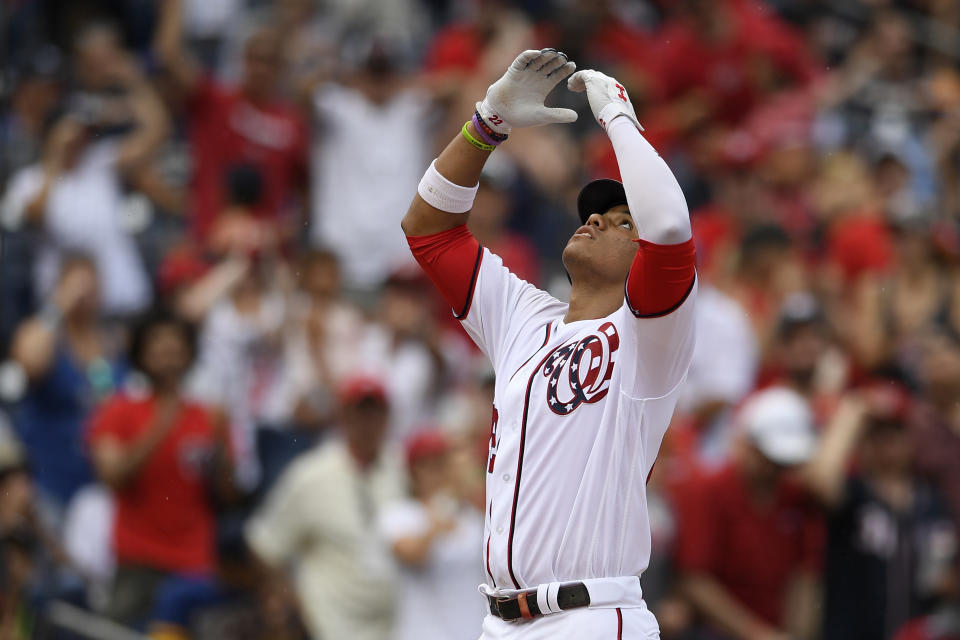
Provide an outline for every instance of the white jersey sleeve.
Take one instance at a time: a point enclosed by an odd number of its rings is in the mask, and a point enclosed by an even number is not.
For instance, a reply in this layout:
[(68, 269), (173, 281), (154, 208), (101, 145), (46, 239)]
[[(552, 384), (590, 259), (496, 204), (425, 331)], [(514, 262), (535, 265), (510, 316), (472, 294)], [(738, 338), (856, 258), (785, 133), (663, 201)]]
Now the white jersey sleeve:
[(652, 318), (635, 317), (626, 303), (619, 311), (623, 319), (621, 323), (624, 328), (624, 353), (622, 389), (629, 396), (636, 399), (657, 398), (668, 394), (682, 382), (689, 367), (695, 342), (695, 318), (694, 311), (698, 285), (695, 281), (689, 293), (677, 308), (666, 314)]
[(495, 371), (499, 372), (503, 366), (509, 366), (514, 358), (520, 357), (527, 353), (526, 344), (531, 335), (542, 334), (547, 320), (563, 315), (566, 306), (545, 292), (516, 276), (504, 266), (500, 257), (484, 248), (469, 307), (461, 321), (466, 331), (492, 363)]

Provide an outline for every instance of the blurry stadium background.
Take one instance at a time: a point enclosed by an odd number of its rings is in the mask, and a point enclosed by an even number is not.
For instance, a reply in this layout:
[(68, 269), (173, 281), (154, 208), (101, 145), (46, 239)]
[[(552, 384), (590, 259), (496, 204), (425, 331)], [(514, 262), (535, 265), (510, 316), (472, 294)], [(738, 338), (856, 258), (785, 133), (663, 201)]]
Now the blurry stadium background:
[[(4, 0), (0, 98), (0, 639), (469, 639), (480, 635), (484, 489), (491, 420), (492, 371), (414, 267), (399, 226), (422, 172), (520, 50), (552, 46), (626, 84), (649, 139), (674, 170), (688, 199), (699, 256), (698, 344), (683, 398), (648, 484), (654, 555), (641, 583), (666, 640), (960, 639), (960, 572), (956, 527), (960, 498), (960, 1), (936, 0)], [(563, 299), (568, 284), (558, 256), (577, 223), (575, 193), (589, 178), (618, 176), (613, 152), (582, 97), (558, 88), (550, 99), (581, 113), (575, 125), (516, 131), (487, 164), (470, 222), (473, 233), (520, 276)]]

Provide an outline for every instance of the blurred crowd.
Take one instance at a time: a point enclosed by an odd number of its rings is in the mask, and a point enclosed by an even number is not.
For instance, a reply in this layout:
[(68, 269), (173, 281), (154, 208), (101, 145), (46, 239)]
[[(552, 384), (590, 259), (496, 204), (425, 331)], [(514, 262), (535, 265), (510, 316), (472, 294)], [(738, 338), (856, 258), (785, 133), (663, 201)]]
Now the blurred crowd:
[[(676, 173), (689, 203), (699, 258), (698, 342), (684, 394), (648, 485), (654, 555), (641, 583), (666, 640), (958, 640), (960, 625), (960, 2), (940, 0), (14, 0), (3, 7), (0, 98), (0, 640), (68, 638), (410, 640), (477, 638), (486, 602), (480, 597), (483, 506), (493, 387), (492, 371), (413, 264), (399, 225), (424, 170), (519, 51), (550, 46), (618, 78), (629, 90), (647, 137)], [(470, 221), (471, 231), (521, 277), (563, 299), (569, 286), (558, 257), (577, 223), (575, 195), (588, 178), (618, 176), (614, 153), (582, 97), (558, 88), (550, 100), (581, 113), (575, 125), (516, 131), (487, 164)]]

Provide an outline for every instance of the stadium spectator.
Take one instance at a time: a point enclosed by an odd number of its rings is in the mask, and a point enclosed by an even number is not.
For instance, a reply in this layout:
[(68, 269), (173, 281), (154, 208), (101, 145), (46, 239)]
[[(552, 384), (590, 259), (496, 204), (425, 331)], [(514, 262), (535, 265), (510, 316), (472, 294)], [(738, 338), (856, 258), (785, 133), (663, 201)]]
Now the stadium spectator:
[(738, 418), (742, 430), (729, 465), (693, 484), (693, 497), (681, 502), (676, 543), (676, 560), (681, 588), (708, 629), (719, 637), (740, 640), (802, 638), (813, 638), (816, 602), (814, 592), (822, 547), (822, 533), (818, 516), (803, 488), (792, 482), (786, 470), (808, 460), (816, 442), (810, 410), (801, 396), (785, 388), (774, 388), (758, 393), (745, 403)]
[(401, 566), (401, 572), (394, 640), (466, 640), (475, 636), (485, 613), (483, 602), (475, 597), (474, 589), (483, 579), (483, 571), (477, 551), (482, 545), (482, 513), (463, 497), (464, 487), (458, 485), (452, 452), (453, 444), (444, 433), (434, 428), (416, 431), (406, 442), (406, 456), (410, 480), (410, 497), (385, 507), (379, 526)]
[(201, 326), (197, 364), (191, 375), (190, 387), (192, 394), (228, 417), (234, 445), (236, 449), (238, 481), (247, 489), (252, 488), (259, 479), (260, 470), (255, 451), (257, 432), (269, 420), (269, 405), (282, 380), (281, 338), (287, 311), (287, 288), (268, 286), (285, 267), (276, 255), (251, 253), (248, 265), (229, 274), (230, 289), (222, 288), (218, 292), (226, 294), (212, 305)]
[(51, 290), (64, 251), (78, 251), (90, 254), (95, 259), (105, 309), (109, 314), (129, 315), (145, 308), (150, 302), (149, 280), (135, 243), (124, 223), (129, 204), (123, 183), (134, 184), (153, 153), (169, 132), (169, 120), (161, 102), (131, 55), (119, 47), (118, 36), (106, 27), (92, 26), (80, 33), (75, 46), (80, 78), (85, 80), (85, 91), (74, 93), (65, 113), (46, 129), (41, 160), (20, 170), (10, 178), (3, 204), (4, 225), (15, 230), (30, 224), (43, 230), (42, 248), (35, 265), (36, 288), (42, 295)]
[(849, 382), (850, 368), (846, 355), (836, 344), (829, 321), (815, 296), (806, 292), (798, 292), (785, 298), (781, 307), (772, 344), (768, 347), (770, 361), (768, 375), (776, 382), (789, 387), (803, 395), (810, 406), (817, 426), (822, 425), (835, 409), (840, 396)]
[(294, 601), (290, 598), (284, 586), (270, 581), (262, 581), (260, 566), (243, 539), (242, 533), (231, 518), (222, 519), (218, 537), (215, 581), (188, 576), (178, 577), (164, 582), (156, 599), (156, 605), (150, 615), (149, 636), (151, 640), (218, 640), (224, 638), (235, 640), (304, 640), (308, 638)]
[(960, 329), (960, 310), (955, 308), (954, 275), (942, 267), (943, 259), (934, 244), (934, 229), (928, 221), (916, 220), (898, 224), (892, 269), (882, 276), (862, 279), (857, 288), (857, 313), (854, 317), (852, 343), (865, 366), (903, 365), (904, 354), (917, 349), (928, 326), (939, 324), (953, 331)]
[(312, 430), (322, 429), (332, 421), (335, 407), (335, 392), (337, 384), (361, 367), (362, 346), (369, 333), (368, 321), (359, 310), (343, 298), (341, 273), (338, 259), (333, 251), (313, 248), (300, 257), (298, 289), (291, 303), (289, 318), (283, 338), (283, 381), (272, 411), (274, 421)]
[(777, 325), (777, 321), (782, 303), (789, 294), (807, 289), (807, 275), (797, 245), (783, 229), (773, 224), (761, 224), (745, 229), (739, 244), (739, 250), (734, 256), (733, 273), (723, 282), (725, 291), (741, 304), (750, 318), (761, 349), (765, 352)]
[(950, 510), (960, 532), (960, 467), (955, 462), (960, 454), (960, 420), (957, 413), (957, 399), (960, 395), (960, 337), (949, 331), (932, 328), (923, 340), (916, 369), (921, 384), (922, 394), (910, 417), (910, 430), (916, 454), (917, 470), (939, 488), (947, 498)]
[(920, 151), (913, 124), (918, 121), (919, 112), (925, 108), (925, 96), (919, 89), (919, 78), (915, 72), (921, 61), (916, 44), (917, 33), (907, 14), (892, 6), (875, 12), (870, 24), (849, 52), (840, 68), (825, 85), (822, 98), (823, 106), (837, 115), (833, 122), (837, 128), (835, 144), (860, 145), (878, 144), (884, 147), (912, 147), (912, 151)]
[(380, 372), (391, 398), (391, 422), (390, 436), (393, 442), (400, 444), (410, 435), (415, 425), (429, 418), (439, 392), (438, 385), (441, 381), (447, 364), (442, 336), (434, 321), (434, 300), (428, 292), (428, 282), (418, 270), (401, 270), (392, 274), (382, 289), (378, 323), (371, 326), (364, 342), (359, 349), (364, 370)]
[[(312, 245), (330, 248), (337, 253), (347, 289), (371, 293), (399, 267), (412, 263), (403, 241), (383, 231), (398, 222), (418, 179), (416, 171), (429, 160), (430, 142), (427, 134), (432, 97), (411, 81), (408, 53), (396, 42), (368, 36), (355, 43), (350, 74), (317, 87), (312, 99), (318, 133), (312, 151)], [(345, 224), (344, 213), (349, 212), (349, 224)]]
[(55, 597), (63, 595), (77, 582), (69, 570), (67, 558), (55, 537), (55, 528), (36, 501), (36, 492), (25, 451), (5, 422), (0, 422), (0, 638), (15, 640), (32, 638), (40, 620), (36, 610)]
[(100, 294), (93, 261), (84, 255), (68, 255), (63, 262), (58, 284), (40, 312), (23, 323), (17, 331), (11, 349), (12, 358), (23, 370), (28, 380), (28, 387), (14, 414), (15, 426), (27, 450), (41, 496), (61, 510), (65, 509), (76, 491), (94, 479), (84, 443), (84, 431), (88, 418), (101, 400), (114, 392), (123, 382), (127, 367), (118, 355), (119, 347), (101, 322)]
[(8, 111), (0, 117), (0, 135), (3, 142), (3, 150), (0, 156), (0, 184), (4, 183), (14, 171), (33, 163), (40, 158), (42, 133), (47, 119), (58, 106), (62, 92), (61, 82), (62, 56), (54, 46), (47, 46), (34, 51), (27, 52), (14, 68), (13, 79), (14, 83)]
[(232, 481), (228, 448), (224, 431), (205, 408), (185, 398), (181, 382), (195, 355), (195, 340), (192, 326), (164, 312), (150, 313), (135, 327), (130, 346), (130, 362), (147, 377), (147, 389), (117, 394), (106, 401), (94, 418), (88, 437), (98, 478), (112, 490), (117, 504), (113, 538), (117, 567), (107, 613), (110, 618), (131, 625), (142, 625), (154, 607), (163, 582), (171, 578), (187, 576), (200, 580), (211, 580), (214, 563), (214, 499), (229, 497)]
[(280, 35), (268, 25), (251, 36), (245, 44), (243, 77), (238, 85), (221, 85), (203, 70), (182, 45), (182, 8), (180, 0), (168, 0), (161, 5), (154, 50), (164, 69), (179, 91), (189, 127), (192, 155), (196, 163), (193, 173), (189, 213), (192, 230), (197, 238), (205, 240), (226, 201), (226, 180), (230, 171), (239, 166), (248, 167), (259, 175), (264, 189), (254, 209), (256, 216), (275, 227), (284, 237), (288, 237), (299, 221), (295, 204), (306, 177), (306, 145), (308, 138), (305, 124), (293, 105), (278, 94), (280, 76), (284, 73)]
[(248, 523), (245, 534), (252, 549), (265, 564), (277, 571), (292, 568), (294, 586), (308, 627), (316, 637), (367, 640), (388, 640), (395, 615), (396, 571), (387, 542), (378, 535), (375, 524), (385, 506), (402, 496), (403, 475), (400, 461), (392, 450), (384, 446), (388, 423), (389, 409), (385, 386), (375, 378), (354, 375), (338, 387), (340, 435), (325, 442), (292, 462)]
[[(907, 406), (906, 392), (891, 381), (881, 381), (863, 389), (859, 397), (847, 397), (836, 411), (807, 470), (810, 486), (828, 509), (826, 560), (824, 573), (825, 603), (822, 637), (826, 640), (865, 640), (869, 638), (891, 638), (908, 620), (931, 611), (932, 606), (948, 594), (958, 542), (954, 524), (942, 495), (930, 484), (916, 480), (912, 472), (913, 454), (904, 422)], [(847, 468), (856, 452), (856, 471), (847, 476)]]

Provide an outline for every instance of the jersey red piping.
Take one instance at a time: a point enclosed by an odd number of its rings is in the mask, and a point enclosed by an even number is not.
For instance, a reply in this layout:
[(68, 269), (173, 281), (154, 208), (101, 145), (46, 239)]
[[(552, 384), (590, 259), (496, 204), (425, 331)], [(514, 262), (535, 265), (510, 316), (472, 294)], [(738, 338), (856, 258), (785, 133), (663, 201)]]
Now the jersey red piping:
[(479, 270), (482, 261), (483, 251), (483, 246), (478, 244), (477, 254), (473, 271), (471, 276), (471, 280), (464, 307), (461, 313), (455, 315), (455, 319), (460, 320), (466, 318), (472, 305), (472, 301), (474, 296), (474, 292)]
[(490, 553), (490, 538), (491, 536), (489, 532), (487, 536), (486, 549), (486, 569), (491, 581), (494, 588), (496, 587), (496, 581), (492, 574), (490, 567), (490, 563), (489, 559)]
[(545, 346), (549, 340), (550, 335), (552, 328), (552, 321), (546, 325), (545, 336), (543, 344), (534, 352), (531, 355), (513, 374), (510, 379), (511, 381), (522, 368), (528, 364), (531, 359)]
[(617, 640), (622, 640), (622, 632), (623, 626), (622, 613), (620, 608), (616, 608), (617, 618), (618, 623), (617, 636)]
[(519, 589), (520, 585), (515, 576), (512, 564), (512, 545), (515, 529), (515, 523), (522, 469), (525, 441), (525, 435), (529, 405), (529, 399), (533, 381), (536, 374), (547, 360), (559, 346), (547, 353), (530, 375), (525, 393), (524, 408), (521, 426), (521, 431), (517, 467), (515, 478), (515, 487), (511, 515), (507, 549), (508, 559), (507, 557), (508, 571), (515, 588)]

